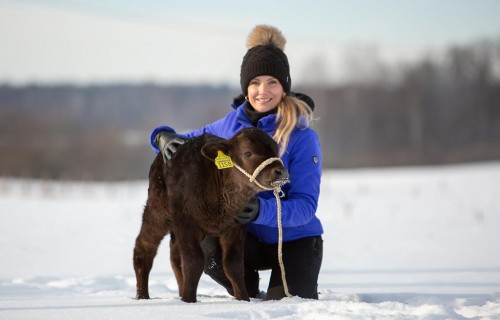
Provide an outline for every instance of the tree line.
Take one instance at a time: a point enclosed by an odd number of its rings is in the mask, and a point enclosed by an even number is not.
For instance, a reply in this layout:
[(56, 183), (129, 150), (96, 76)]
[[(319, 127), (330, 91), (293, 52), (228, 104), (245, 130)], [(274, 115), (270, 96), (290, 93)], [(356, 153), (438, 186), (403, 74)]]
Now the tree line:
[[(410, 64), (398, 66), (397, 73), (389, 76), (382, 66), (369, 79), (334, 85), (305, 85), (292, 89), (309, 94), (316, 102), (314, 127), (320, 135), (325, 168), (349, 168), (370, 166), (425, 165), (500, 159), (500, 41), (485, 41), (478, 43), (450, 48), (440, 57), (428, 56)], [(239, 94), (239, 89), (225, 86), (193, 85), (165, 85), (144, 82), (143, 84), (75, 85), (39, 85), (13, 86), (5, 84), (0, 87), (0, 176), (57, 179), (90, 179), (105, 180), (146, 179), (154, 155), (149, 146), (149, 131), (158, 124), (168, 124), (180, 131), (193, 129), (218, 119), (230, 110), (232, 99)]]

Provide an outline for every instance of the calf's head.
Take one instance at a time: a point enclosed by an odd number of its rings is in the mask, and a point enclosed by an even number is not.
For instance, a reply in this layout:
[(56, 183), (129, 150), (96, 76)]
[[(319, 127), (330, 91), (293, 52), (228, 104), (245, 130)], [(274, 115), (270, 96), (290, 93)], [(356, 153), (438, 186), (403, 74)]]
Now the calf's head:
[[(204, 156), (217, 163), (221, 156), (225, 157), (227, 166), (237, 165), (251, 175), (252, 175), (259, 166), (268, 159), (279, 157), (279, 149), (277, 143), (266, 133), (262, 130), (257, 128), (245, 128), (240, 131), (230, 139), (208, 143), (203, 146), (201, 151)], [(289, 178), (288, 172), (281, 161), (272, 161), (261, 170), (256, 177), (258, 183), (270, 189), (274, 188), (276, 184), (280, 185), (288, 182)]]

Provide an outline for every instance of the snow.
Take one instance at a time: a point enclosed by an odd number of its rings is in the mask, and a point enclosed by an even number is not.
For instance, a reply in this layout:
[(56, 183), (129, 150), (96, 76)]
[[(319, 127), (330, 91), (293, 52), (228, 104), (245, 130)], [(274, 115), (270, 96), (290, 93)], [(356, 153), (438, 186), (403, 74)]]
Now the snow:
[[(177, 297), (177, 286), (168, 260), (168, 245), (163, 244), (155, 261), (150, 282), (151, 300), (135, 300), (135, 278), (132, 265), (132, 250), (139, 228), (147, 191), (147, 181), (112, 183), (84, 182), (62, 182), (0, 178), (0, 319), (284, 319), (500, 319), (500, 162), (462, 165), (410, 168), (334, 170), (324, 172), (318, 215), (325, 225), (324, 260), (319, 280), (320, 298), (316, 301), (294, 297), (276, 301), (253, 299), (249, 302), (236, 301), (206, 275), (202, 276), (198, 290), (198, 304), (186, 304)], [(261, 290), (265, 291), (269, 274), (265, 271), (262, 275)]]

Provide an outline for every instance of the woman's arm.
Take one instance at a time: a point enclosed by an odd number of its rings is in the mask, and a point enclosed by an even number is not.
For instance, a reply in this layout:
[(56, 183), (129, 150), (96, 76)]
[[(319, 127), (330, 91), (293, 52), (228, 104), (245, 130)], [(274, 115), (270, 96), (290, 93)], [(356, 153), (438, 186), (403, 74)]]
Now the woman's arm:
[[(228, 113), (225, 117), (205, 126), (200, 129), (185, 133), (179, 134), (179, 136), (185, 138), (189, 138), (198, 136), (202, 135), (206, 133), (212, 134), (224, 138), (228, 138), (232, 137), (240, 127), (236, 123), (236, 112), (235, 111)], [(166, 126), (159, 126), (154, 128), (150, 136), (150, 145), (157, 154), (159, 151), (154, 142), (155, 137), (158, 132), (164, 130), (172, 132), (176, 132), (172, 127)]]
[[(297, 133), (299, 136), (289, 148), (289, 157), (288, 168), (291, 180), (290, 185), (285, 198), (281, 198), (282, 218), (283, 227), (293, 227), (307, 224), (315, 215), (318, 203), (322, 170), (321, 169), (322, 158), (319, 140), (317, 133), (310, 129), (306, 130), (299, 130)], [(277, 227), (277, 209), (276, 200), (274, 197), (266, 199), (259, 197), (260, 205), (260, 210), (258, 218), (253, 223), (267, 225), (273, 227)]]

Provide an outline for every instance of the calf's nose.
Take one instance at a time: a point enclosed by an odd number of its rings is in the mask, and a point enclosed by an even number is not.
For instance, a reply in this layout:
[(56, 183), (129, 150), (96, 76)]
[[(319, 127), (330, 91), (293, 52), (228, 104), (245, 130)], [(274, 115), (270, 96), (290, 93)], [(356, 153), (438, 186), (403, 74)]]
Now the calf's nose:
[(289, 175), (288, 171), (284, 168), (278, 168), (274, 170), (276, 171), (275, 172), (276, 178), (281, 180), (284, 179), (289, 179)]

